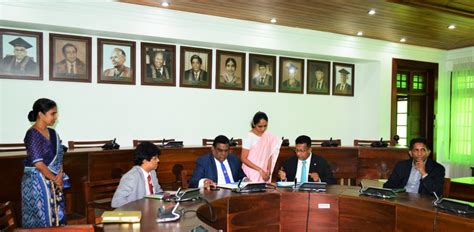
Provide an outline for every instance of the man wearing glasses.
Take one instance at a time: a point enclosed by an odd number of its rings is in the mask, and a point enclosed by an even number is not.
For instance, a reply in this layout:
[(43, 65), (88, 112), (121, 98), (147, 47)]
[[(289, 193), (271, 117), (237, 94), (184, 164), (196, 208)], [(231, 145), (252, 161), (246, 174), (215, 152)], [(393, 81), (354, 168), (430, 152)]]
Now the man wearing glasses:
[(194, 188), (199, 187), (209, 188), (218, 184), (228, 184), (237, 182), (246, 177), (241, 167), (242, 166), (239, 158), (232, 154), (229, 154), (229, 139), (223, 135), (219, 135), (214, 140), (211, 153), (198, 158), (196, 162), (196, 166), (193, 172), (193, 175), (190, 180), (189, 186)]
[(305, 135), (301, 135), (296, 139), (295, 144), (295, 151), (296, 155), (290, 157), (284, 161), (281, 168), (278, 173), (280, 181), (294, 181), (296, 177), (297, 182), (303, 183), (306, 182), (325, 182), (328, 184), (336, 184), (336, 180), (333, 176), (332, 170), (330, 166), (327, 161), (323, 158), (312, 153), (311, 144), (311, 138)]
[(426, 194), (433, 194), (434, 191), (440, 196), (443, 192), (443, 188), (445, 172), (445, 168), (440, 164), (433, 160), (428, 158), (430, 151), (427, 145), (426, 139), (422, 138), (415, 138), (410, 141), (409, 153), (410, 159), (399, 161), (396, 165), (394, 170), (387, 181), (384, 185), (384, 188), (400, 189), (405, 188), (407, 192)]

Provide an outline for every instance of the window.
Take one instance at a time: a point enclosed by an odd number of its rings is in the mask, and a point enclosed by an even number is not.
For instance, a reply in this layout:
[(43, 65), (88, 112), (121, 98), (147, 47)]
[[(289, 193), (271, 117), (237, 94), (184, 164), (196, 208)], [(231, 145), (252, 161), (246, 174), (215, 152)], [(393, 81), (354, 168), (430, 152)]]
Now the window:
[(422, 91), (425, 89), (425, 79), (422, 75), (418, 74), (414, 74), (413, 77), (413, 90), (417, 90)]
[(405, 73), (397, 73), (397, 82), (396, 80), (397, 88), (400, 89), (407, 89), (407, 74)]
[(407, 145), (407, 139), (408, 119), (408, 98), (406, 97), (398, 97), (397, 102), (397, 134), (400, 138), (398, 142), (401, 145)]

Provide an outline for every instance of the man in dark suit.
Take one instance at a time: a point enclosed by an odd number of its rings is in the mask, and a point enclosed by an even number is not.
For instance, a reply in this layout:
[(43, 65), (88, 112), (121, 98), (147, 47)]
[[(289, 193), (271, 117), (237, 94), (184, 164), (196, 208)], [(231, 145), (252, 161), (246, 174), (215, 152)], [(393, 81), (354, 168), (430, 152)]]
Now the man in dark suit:
[(229, 139), (223, 135), (219, 135), (214, 140), (212, 148), (211, 147), (212, 152), (206, 155), (199, 157), (196, 162), (196, 166), (193, 172), (193, 175), (190, 180), (189, 186), (194, 188), (197, 187), (203, 187), (208, 188), (211, 186), (215, 186), (218, 184), (234, 183), (246, 177), (241, 168), (241, 163), (238, 157), (232, 154), (229, 154)]
[(62, 48), (62, 51), (64, 59), (59, 62), (55, 64), (55, 74), (59, 76), (75, 77), (79, 77), (87, 75), (86, 74), (86, 66), (84, 62), (80, 60), (77, 56), (78, 49), (75, 45), (70, 43), (66, 43)]
[(399, 161), (396, 165), (394, 170), (387, 181), (383, 186), (386, 188), (398, 189), (396, 188), (405, 188), (407, 192), (410, 192), (424, 194), (433, 194), (434, 191), (440, 196), (443, 192), (443, 188), (445, 172), (445, 168), (440, 164), (433, 160), (428, 158), (430, 151), (427, 145), (426, 139), (422, 138), (415, 138), (410, 141), (409, 154), (411, 158), (407, 160)]
[(319, 93), (328, 93), (328, 83), (325, 79), (325, 75), (323, 71), (319, 69), (315, 71), (315, 77), (312, 81), (310, 86), (310, 90)]
[(268, 63), (264, 61), (259, 60), (256, 62), (258, 66), (258, 75), (252, 78), (252, 84), (253, 86), (258, 88), (265, 87), (272, 87), (273, 83), (273, 76), (269, 74), (267, 74), (268, 70)]
[(164, 81), (172, 79), (168, 69), (166, 65), (165, 58), (163, 51), (158, 51), (153, 54), (151, 63), (147, 65), (146, 76), (148, 78), (152, 78), (152, 80), (157, 81)]
[(305, 135), (301, 135), (296, 139), (295, 144), (295, 149), (296, 155), (290, 157), (284, 161), (281, 168), (278, 173), (279, 177), (281, 181), (292, 181), (296, 178), (298, 182), (325, 182), (328, 184), (336, 184), (336, 180), (333, 176), (332, 170), (330, 166), (327, 161), (323, 158), (312, 153), (311, 144), (311, 138)]
[(185, 71), (184, 76), (184, 80), (190, 82), (200, 82), (204, 81), (204, 82), (208, 80), (208, 74), (205, 70), (201, 69), (202, 63), (202, 58), (197, 55), (193, 55), (190, 60), (191, 62), (192, 68), (188, 70)]

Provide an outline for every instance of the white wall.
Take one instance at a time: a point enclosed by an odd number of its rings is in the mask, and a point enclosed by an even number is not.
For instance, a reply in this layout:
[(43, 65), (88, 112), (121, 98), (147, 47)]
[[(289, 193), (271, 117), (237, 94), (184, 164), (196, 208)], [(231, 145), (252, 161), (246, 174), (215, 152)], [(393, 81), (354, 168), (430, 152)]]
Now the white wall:
[[(410, 59), (431, 62), (444, 62), (446, 51), (368, 39), (273, 25), (145, 7), (113, 2), (93, 3), (79, 3), (30, 4), (18, 2), (1, 2), (0, 7), (0, 22), (4, 27), (43, 32), (44, 55), (45, 61), (49, 60), (49, 32), (84, 35), (93, 37), (92, 83), (52, 82), (48, 80), (48, 62), (43, 62), (45, 81), (27, 81), (0, 79), (0, 142), (21, 142), (25, 132), (30, 125), (26, 117), (34, 101), (41, 97), (53, 98), (59, 105), (60, 118), (56, 127), (64, 141), (73, 140), (96, 140), (116, 137), (122, 146), (130, 146), (132, 139), (174, 138), (184, 140), (185, 144), (200, 144), (201, 138), (224, 134), (230, 137), (243, 137), (249, 129), (250, 120), (257, 110), (265, 111), (269, 116), (269, 131), (290, 138), (292, 143), (299, 134), (307, 134), (314, 138), (340, 137), (345, 145), (351, 145), (354, 138), (388, 138), (390, 133), (390, 102), (392, 58)], [(212, 48), (232, 50), (247, 52), (355, 63), (355, 96), (351, 97), (249, 92), (209, 89), (198, 89), (174, 87), (132, 86), (97, 84), (96, 41), (97, 37), (123, 39), (137, 41), (137, 68), (140, 63), (139, 42), (143, 41)], [(440, 79), (445, 78), (445, 72), (440, 72)], [(179, 51), (176, 62), (179, 68)], [(136, 76), (139, 83), (140, 71)]]

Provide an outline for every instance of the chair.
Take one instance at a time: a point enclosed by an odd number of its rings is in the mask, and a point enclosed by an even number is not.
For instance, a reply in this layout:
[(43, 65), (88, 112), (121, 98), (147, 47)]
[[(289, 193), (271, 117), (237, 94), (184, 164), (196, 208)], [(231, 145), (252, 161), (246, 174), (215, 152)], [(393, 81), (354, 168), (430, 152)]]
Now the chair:
[(40, 228), (21, 228), (14, 230), (17, 232), (47, 232), (51, 231), (56, 232), (54, 231), (79, 232), (94, 232), (94, 226), (90, 224), (85, 224), (87, 225), (69, 225), (56, 227)]
[(0, 231), (4, 232), (9, 232), (14, 230), (17, 226), (14, 213), (13, 205), (13, 203), (9, 201), (5, 203), (0, 203)]
[[(314, 146), (322, 146), (322, 143), (331, 141), (329, 140), (325, 139), (327, 140), (311, 140), (311, 145)], [(331, 140), (332, 142), (333, 143), (338, 144), (336, 145), (341, 146), (341, 139), (335, 139)]]
[(189, 182), (190, 176), (188, 174), (187, 170), (181, 170), (180, 174), (181, 182), (181, 188), (185, 189), (189, 188)]
[[(372, 143), (377, 142), (381, 141), (379, 140), (381, 139), (377, 140), (363, 140), (355, 139), (354, 142), (354, 146), (368, 146), (370, 147)], [(388, 144), (391, 145), (391, 141), (389, 140), (383, 140), (383, 142)]]
[(111, 203), (113, 195), (118, 186), (120, 179), (108, 179), (110, 180), (88, 181), (84, 182), (84, 194), (85, 198), (86, 210), (87, 223), (91, 224), (95, 224), (100, 217), (103, 211), (109, 210), (113, 210)]
[[(208, 146), (213, 144), (214, 140), (215, 139), (202, 139), (202, 145), (204, 146)], [(238, 146), (242, 146), (242, 139), (233, 139), (232, 141), (236, 142), (237, 147)]]
[(22, 151), (26, 151), (26, 148), (24, 143), (0, 143), (0, 152), (5, 152)]
[(444, 178), (443, 191), (443, 197), (449, 197), (450, 193), (449, 195), (450, 190), (451, 182), (450, 178)]
[(69, 149), (74, 150), (72, 149), (83, 148), (93, 148), (97, 147), (99, 148), (103, 146), (104, 144), (112, 142), (112, 140), (101, 140), (97, 141), (69, 141), (68, 143)]
[(156, 145), (163, 145), (169, 142), (174, 141), (176, 140), (174, 139), (169, 139), (153, 140), (141, 140), (135, 139), (131, 142), (133, 142), (133, 146), (135, 147), (142, 142), (146, 142), (144, 141), (150, 142)]

